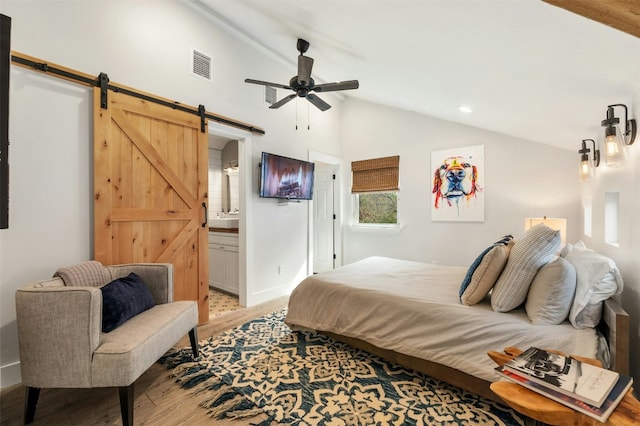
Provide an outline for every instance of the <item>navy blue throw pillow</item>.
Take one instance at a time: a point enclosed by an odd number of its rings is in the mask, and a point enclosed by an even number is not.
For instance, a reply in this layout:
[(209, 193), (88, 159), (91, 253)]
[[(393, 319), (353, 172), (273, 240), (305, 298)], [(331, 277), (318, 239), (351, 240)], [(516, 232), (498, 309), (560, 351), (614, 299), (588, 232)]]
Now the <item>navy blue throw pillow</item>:
[(150, 291), (139, 275), (132, 272), (126, 277), (120, 278), (113, 281), (101, 288), (103, 301), (102, 318), (102, 331), (107, 333), (113, 330), (134, 316), (154, 306), (154, 301)]

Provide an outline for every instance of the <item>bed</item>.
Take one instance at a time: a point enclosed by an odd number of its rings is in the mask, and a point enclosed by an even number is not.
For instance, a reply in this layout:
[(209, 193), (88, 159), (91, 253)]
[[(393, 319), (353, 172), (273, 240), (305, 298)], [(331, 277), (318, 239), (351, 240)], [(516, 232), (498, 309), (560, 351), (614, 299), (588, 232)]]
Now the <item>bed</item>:
[(507, 312), (496, 312), (492, 307), (489, 295), (479, 302), (470, 306), (461, 303), (459, 294), (460, 284), (468, 272), (469, 267), (437, 265), (382, 257), (371, 257), (328, 272), (310, 276), (301, 282), (290, 296), (286, 323), (293, 329), (318, 331), (334, 338), (454, 385), (495, 400), (500, 400), (489, 388), (490, 382), (500, 379), (494, 371), (495, 364), (486, 354), (490, 351), (500, 351), (504, 348), (537, 346), (557, 349), (567, 353), (601, 359), (619, 372), (628, 374), (628, 315), (612, 298), (603, 302), (602, 320), (598, 327), (576, 328), (568, 320), (556, 325), (533, 325), (522, 306)]

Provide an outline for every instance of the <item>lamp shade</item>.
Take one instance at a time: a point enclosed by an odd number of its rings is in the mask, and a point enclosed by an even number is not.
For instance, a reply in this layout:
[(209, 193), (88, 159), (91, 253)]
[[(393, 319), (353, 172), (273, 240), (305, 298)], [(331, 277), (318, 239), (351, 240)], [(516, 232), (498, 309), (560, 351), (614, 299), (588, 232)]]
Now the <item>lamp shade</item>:
[(562, 245), (566, 245), (566, 224), (567, 222), (565, 218), (549, 218), (545, 216), (541, 218), (535, 218), (533, 217), (525, 219), (525, 231), (536, 225), (543, 223), (544, 224), (552, 229), (560, 231)]

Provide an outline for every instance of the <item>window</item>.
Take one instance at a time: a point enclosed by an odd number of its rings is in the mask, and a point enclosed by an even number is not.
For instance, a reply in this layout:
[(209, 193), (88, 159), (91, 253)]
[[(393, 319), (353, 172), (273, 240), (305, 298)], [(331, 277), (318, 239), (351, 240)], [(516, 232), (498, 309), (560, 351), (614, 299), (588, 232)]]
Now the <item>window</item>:
[(591, 199), (587, 199), (585, 204), (583, 207), (583, 214), (584, 228), (583, 232), (585, 236), (591, 237), (592, 229), (592, 208)]
[(604, 226), (605, 240), (606, 243), (617, 247), (619, 243), (619, 205), (620, 201), (618, 192), (605, 192), (605, 222)]
[(393, 156), (352, 162), (352, 194), (354, 194), (354, 220), (356, 224), (377, 225), (397, 225), (399, 177), (399, 156)]
[(379, 193), (370, 193), (356, 194), (357, 204), (357, 223), (362, 224), (397, 224), (397, 192), (383, 192)]

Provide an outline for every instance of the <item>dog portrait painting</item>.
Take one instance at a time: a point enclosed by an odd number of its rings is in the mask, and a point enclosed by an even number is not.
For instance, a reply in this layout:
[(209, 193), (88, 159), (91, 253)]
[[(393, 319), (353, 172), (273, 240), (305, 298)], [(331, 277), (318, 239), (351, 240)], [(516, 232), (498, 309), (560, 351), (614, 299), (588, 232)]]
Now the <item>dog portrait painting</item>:
[(432, 185), (432, 220), (452, 221), (484, 221), (484, 198), (482, 192), (484, 188), (481, 182), (484, 171), (484, 145), (473, 146), (432, 152), (431, 157)]

